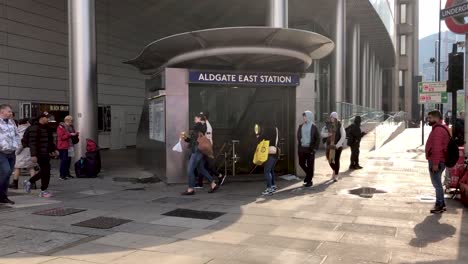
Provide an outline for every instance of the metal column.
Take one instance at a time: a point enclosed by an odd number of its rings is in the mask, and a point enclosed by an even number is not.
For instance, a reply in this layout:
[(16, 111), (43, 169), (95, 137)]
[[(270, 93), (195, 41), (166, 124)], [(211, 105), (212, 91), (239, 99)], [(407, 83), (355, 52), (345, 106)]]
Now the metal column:
[(351, 73), (351, 94), (352, 104), (357, 105), (359, 101), (358, 97), (359, 93), (358, 93), (360, 85), (360, 77), (359, 73), (360, 69), (360, 55), (361, 57), (360, 50), (360, 25), (356, 23), (353, 27), (352, 38), (352, 57), (351, 68), (352, 66)]
[(373, 51), (370, 53), (369, 62), (369, 80), (368, 91), (368, 95), (367, 102), (368, 100), (368, 105), (370, 108), (374, 108), (374, 104), (375, 84), (375, 55)]
[(334, 33), (335, 49), (333, 56), (333, 68), (332, 91), (334, 96), (335, 102), (343, 102), (343, 96), (345, 87), (346, 61), (346, 10), (346, 4), (345, 0), (336, 0), (335, 25)]
[(97, 73), (96, 50), (95, 2), (94, 0), (68, 0), (69, 49), (69, 83), (70, 95), (71, 113), (75, 121), (74, 125), (77, 131), (80, 132), (80, 144), (77, 145), (76, 154), (77, 158), (84, 156), (86, 149), (86, 138), (98, 141), (97, 112)]
[(464, 61), (465, 59), (464, 66), (464, 90), (465, 113), (465, 147), (464, 145), (465, 157), (467, 157), (468, 155), (468, 139), (468, 128), (468, 83), (468, 33), (466, 33), (465, 36), (465, 50)]
[(361, 60), (361, 102), (360, 104), (367, 107), (368, 85), (369, 64), (369, 58), (368, 60), (369, 54), (369, 43), (365, 42), (362, 49)]
[(288, 28), (288, 0), (268, 0), (267, 20), (267, 24), (269, 27), (280, 28)]

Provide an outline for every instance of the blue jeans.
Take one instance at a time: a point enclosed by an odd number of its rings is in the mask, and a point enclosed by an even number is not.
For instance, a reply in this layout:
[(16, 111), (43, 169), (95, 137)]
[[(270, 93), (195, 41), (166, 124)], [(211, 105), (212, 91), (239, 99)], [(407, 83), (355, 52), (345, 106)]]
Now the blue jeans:
[(0, 200), (3, 200), (7, 198), (7, 194), (9, 182), (12, 173), (15, 165), (16, 158), (15, 153), (9, 154), (0, 153)]
[(268, 159), (267, 160), (264, 164), (264, 172), (267, 188), (270, 188), (275, 185), (275, 176), (274, 171), (277, 160), (274, 156), (269, 155)]
[(60, 168), (60, 177), (66, 177), (70, 175), (71, 157), (68, 156), (68, 150), (59, 150)]
[(431, 161), (429, 161), (429, 168), (431, 179), (432, 184), (435, 189), (436, 195), (436, 206), (445, 206), (444, 193), (442, 181), (442, 174), (445, 168), (445, 164), (443, 163), (439, 163), (439, 169), (437, 172), (433, 172), (432, 169), (432, 165), (433, 165)]
[(203, 159), (204, 157), (202, 153), (201, 153), (197, 150), (196, 152), (191, 155), (188, 165), (188, 175), (189, 179), (188, 180), (189, 188), (194, 188), (196, 184), (196, 176), (195, 171), (197, 171), (199, 175), (201, 175), (205, 177), (210, 183), (213, 182), (213, 179), (205, 167), (205, 163)]

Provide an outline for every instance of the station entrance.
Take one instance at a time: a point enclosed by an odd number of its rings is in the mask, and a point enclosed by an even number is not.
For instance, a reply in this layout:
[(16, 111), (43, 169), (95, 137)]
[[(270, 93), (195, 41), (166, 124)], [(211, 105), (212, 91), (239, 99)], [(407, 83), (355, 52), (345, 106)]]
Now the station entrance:
[(258, 168), (251, 162), (258, 142), (255, 133), (255, 124), (260, 126), (267, 122), (274, 124), (279, 130), (278, 144), (281, 151), (281, 155), (276, 167), (278, 174), (294, 173), (295, 125), (295, 87), (287, 86), (256, 86), (244, 85), (240, 86), (220, 84), (191, 84), (189, 88), (189, 122), (199, 112), (209, 112), (209, 121), (213, 129), (214, 151), (218, 170), (228, 175), (251, 174), (261, 173), (264, 168)]

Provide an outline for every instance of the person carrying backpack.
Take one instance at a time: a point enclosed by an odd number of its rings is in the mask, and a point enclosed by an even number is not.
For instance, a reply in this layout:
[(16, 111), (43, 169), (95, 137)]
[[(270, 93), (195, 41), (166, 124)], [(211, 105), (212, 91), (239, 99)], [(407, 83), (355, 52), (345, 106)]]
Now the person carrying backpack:
[(436, 197), (436, 202), (434, 208), (429, 212), (434, 213), (443, 213), (446, 209), (444, 197), (444, 192), (442, 182), (442, 174), (446, 166), (448, 150), (448, 146), (451, 139), (447, 126), (443, 122), (441, 113), (437, 110), (429, 112), (428, 116), (429, 124), (432, 128), (432, 129), (425, 146), (425, 154), (428, 161), (430, 175), (432, 183), (435, 189)]

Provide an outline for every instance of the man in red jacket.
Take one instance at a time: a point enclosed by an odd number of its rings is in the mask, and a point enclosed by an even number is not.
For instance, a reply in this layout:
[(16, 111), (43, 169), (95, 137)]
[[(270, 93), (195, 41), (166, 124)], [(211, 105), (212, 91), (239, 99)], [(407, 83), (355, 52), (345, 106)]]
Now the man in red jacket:
[(450, 138), (448, 129), (442, 120), (442, 114), (436, 110), (429, 112), (428, 117), (429, 125), (432, 126), (432, 130), (426, 143), (425, 148), (426, 158), (429, 164), (429, 169), (432, 183), (435, 189), (436, 195), (436, 200), (435, 207), (431, 211), (431, 213), (443, 213), (446, 209), (444, 198), (444, 194), (442, 182), (442, 174), (445, 168), (445, 163), (447, 155), (447, 148)]

